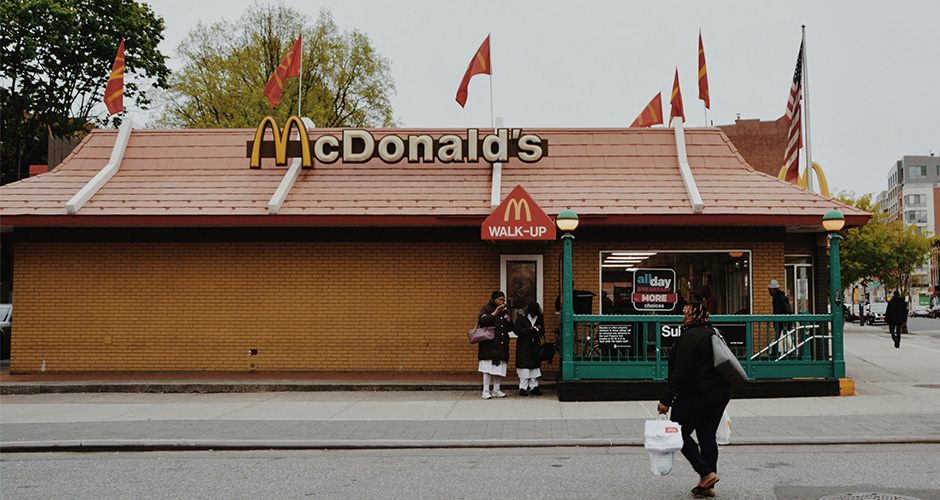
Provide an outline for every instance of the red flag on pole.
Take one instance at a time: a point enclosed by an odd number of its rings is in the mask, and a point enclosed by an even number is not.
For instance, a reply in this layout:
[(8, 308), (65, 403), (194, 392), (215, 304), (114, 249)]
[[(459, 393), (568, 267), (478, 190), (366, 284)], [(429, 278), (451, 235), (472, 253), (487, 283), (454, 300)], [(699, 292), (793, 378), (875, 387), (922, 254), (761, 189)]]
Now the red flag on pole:
[(264, 94), (268, 97), (272, 109), (279, 103), (283, 88), (284, 82), (288, 77), (300, 76), (302, 37), (302, 33), (283, 59), (270, 78), (264, 89)]
[(683, 124), (685, 120), (681, 94), (679, 86), (678, 73), (677, 68), (676, 70), (673, 89), (670, 104), (671, 104), (670, 123), (674, 117), (681, 117)]
[(661, 92), (654, 97), (630, 126), (631, 127), (649, 127), (656, 124), (663, 124), (663, 120), (661, 98)]
[(472, 59), (458, 89), (456, 100), (463, 108), (467, 99), (469, 82), (472, 76), (479, 74), (486, 74), (491, 75), (490, 54), (490, 36), (488, 35)]
[(803, 44), (801, 43), (800, 51), (798, 57), (789, 95), (785, 119), (789, 125), (788, 138), (785, 154), (786, 181), (796, 184), (799, 178), (799, 151), (802, 146), (801, 127), (802, 74)]
[(124, 87), (123, 83), (125, 66), (124, 59), (124, 39), (122, 39), (104, 92), (104, 101), (108, 110), (110, 115), (114, 115), (123, 111), (123, 95)]
[(700, 31), (699, 40), (699, 58), (698, 62), (699, 70), (698, 80), (699, 86), (699, 99), (704, 101), (706, 109), (710, 109), (710, 104), (705, 56), (701, 34)]

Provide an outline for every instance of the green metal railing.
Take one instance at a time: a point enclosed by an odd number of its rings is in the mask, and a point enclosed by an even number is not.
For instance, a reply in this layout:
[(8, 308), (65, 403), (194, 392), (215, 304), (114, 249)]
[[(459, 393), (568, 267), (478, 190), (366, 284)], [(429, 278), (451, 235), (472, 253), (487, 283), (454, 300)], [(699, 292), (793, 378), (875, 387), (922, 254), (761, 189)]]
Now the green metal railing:
[[(845, 376), (840, 316), (836, 329), (831, 315), (715, 315), (710, 319), (723, 333), (751, 379), (812, 378), (838, 379)], [(617, 379), (665, 380), (668, 376), (668, 349), (679, 333), (682, 317), (678, 315), (572, 315), (572, 325), (561, 330), (571, 331), (570, 335), (561, 335), (562, 380)]]

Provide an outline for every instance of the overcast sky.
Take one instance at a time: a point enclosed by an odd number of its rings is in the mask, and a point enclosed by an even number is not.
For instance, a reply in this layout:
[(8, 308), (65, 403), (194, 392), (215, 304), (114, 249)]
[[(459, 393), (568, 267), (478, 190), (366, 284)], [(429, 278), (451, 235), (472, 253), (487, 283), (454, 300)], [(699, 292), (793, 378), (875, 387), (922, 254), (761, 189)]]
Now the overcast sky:
[[(734, 124), (735, 118), (775, 120), (784, 114), (801, 38), (801, 25), (806, 25), (812, 156), (824, 169), (831, 189), (873, 194), (887, 188), (887, 172), (902, 155), (940, 154), (940, 2), (933, 0), (907, 1), (610, 1), (447, 1), (283, 0), (315, 21), (321, 8), (329, 9), (340, 28), (365, 32), (381, 55), (389, 59), (397, 93), (391, 102), (398, 122), (407, 128), (490, 127), (490, 80), (485, 74), (472, 78), (466, 109), (455, 103), (456, 88), (478, 46), (490, 32), (494, 113), (511, 127), (628, 127), (655, 94), (662, 91), (666, 112), (676, 66), (679, 72), (688, 128), (707, 125), (703, 102), (697, 99), (697, 43), (700, 28), (706, 53), (711, 106), (706, 119), (714, 125)], [(161, 48), (174, 70), (177, 45), (198, 22), (234, 21), (250, 7), (254, 0), (146, 0), (167, 25)]]

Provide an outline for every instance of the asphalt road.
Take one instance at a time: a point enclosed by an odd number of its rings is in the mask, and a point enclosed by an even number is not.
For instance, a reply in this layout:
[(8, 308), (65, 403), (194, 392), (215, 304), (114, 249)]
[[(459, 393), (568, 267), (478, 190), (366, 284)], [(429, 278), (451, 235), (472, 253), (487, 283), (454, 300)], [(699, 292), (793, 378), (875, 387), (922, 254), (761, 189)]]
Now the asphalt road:
[[(686, 461), (678, 455), (671, 475), (652, 476), (648, 455), (641, 447), (610, 447), (606, 448), (542, 448), (471, 450), (425, 450), (194, 452), (86, 454), (49, 453), (39, 454), (4, 454), (0, 459), (3, 499), (46, 499), (50, 498), (91, 499), (274, 499), (297, 498), (334, 499), (619, 499), (668, 500), (690, 498), (689, 491), (698, 479)], [(810, 500), (833, 494), (872, 492), (930, 500), (940, 500), (940, 445), (848, 445), (840, 446), (736, 446), (723, 449), (719, 464), (721, 480), (716, 489), (719, 498), (734, 499)]]

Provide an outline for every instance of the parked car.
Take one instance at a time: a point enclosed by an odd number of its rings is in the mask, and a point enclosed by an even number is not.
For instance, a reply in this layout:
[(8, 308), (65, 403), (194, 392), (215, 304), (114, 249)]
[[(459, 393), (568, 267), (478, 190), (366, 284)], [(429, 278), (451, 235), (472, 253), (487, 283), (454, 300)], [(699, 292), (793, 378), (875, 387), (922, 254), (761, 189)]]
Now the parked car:
[(910, 317), (930, 317), (931, 309), (927, 306), (922, 306), (918, 305), (912, 307), (909, 313)]
[(928, 317), (935, 318), (940, 318), (940, 304), (939, 304), (932, 306), (929, 308), (929, 312)]
[(11, 334), (12, 324), (12, 304), (0, 304), (0, 359), (9, 359), (10, 357)]
[(874, 325), (876, 322), (885, 323), (885, 314), (887, 307), (887, 302), (875, 302), (867, 304), (866, 309), (866, 317), (865, 319), (869, 325)]

